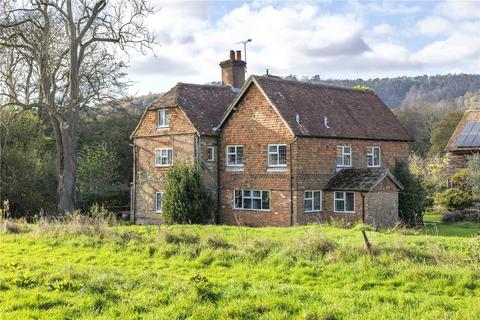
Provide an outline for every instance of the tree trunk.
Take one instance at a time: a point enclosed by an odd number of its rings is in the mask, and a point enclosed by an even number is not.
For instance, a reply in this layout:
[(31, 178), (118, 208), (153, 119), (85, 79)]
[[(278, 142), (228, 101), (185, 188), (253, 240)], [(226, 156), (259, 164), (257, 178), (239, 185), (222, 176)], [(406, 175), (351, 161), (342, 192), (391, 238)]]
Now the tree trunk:
[(59, 171), (58, 182), (58, 208), (59, 214), (64, 214), (75, 210), (76, 173), (77, 162), (76, 155), (76, 141), (75, 136), (71, 129), (67, 126), (62, 128), (61, 133), (62, 145), (57, 154), (57, 160), (59, 162), (60, 168), (56, 167)]

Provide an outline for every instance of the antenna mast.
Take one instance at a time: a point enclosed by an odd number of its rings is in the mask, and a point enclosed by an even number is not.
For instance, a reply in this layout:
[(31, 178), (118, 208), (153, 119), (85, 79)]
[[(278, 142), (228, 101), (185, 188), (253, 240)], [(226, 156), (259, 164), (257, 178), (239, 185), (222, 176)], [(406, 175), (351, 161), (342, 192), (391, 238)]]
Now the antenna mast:
[[(243, 44), (244, 48), (245, 64), (247, 61), (247, 43), (252, 42), (252, 39), (249, 39), (235, 43), (238, 44)], [(246, 73), (247, 68), (246, 66), (245, 71)]]

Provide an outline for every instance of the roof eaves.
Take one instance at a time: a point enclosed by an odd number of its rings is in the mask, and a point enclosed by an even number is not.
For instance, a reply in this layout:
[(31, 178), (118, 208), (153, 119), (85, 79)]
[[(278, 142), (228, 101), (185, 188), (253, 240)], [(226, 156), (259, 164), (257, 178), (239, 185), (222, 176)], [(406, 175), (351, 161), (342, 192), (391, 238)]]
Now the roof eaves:
[(258, 81), (256, 76), (252, 76), (254, 82), (272, 107), (277, 114), (285, 125), (289, 130), (290, 132), (294, 137), (298, 135), (293, 131), (293, 130), (286, 120), (282, 115), (279, 110), (276, 106), (271, 100), (269, 96), (266, 94), (259, 81)]
[(398, 188), (402, 191), (406, 190), (405, 189), (405, 188), (401, 182), (387, 169), (388, 170), (385, 170), (383, 174), (382, 174), (368, 191), (372, 191), (382, 180), (386, 177), (390, 178)]
[(233, 109), (234, 109), (237, 103), (238, 103), (245, 93), (250, 85), (251, 85), (253, 76), (250, 76), (245, 83), (242, 88), (233, 101), (232, 101), (222, 117), (220, 123), (215, 127), (212, 130), (216, 132), (219, 128), (221, 128)]

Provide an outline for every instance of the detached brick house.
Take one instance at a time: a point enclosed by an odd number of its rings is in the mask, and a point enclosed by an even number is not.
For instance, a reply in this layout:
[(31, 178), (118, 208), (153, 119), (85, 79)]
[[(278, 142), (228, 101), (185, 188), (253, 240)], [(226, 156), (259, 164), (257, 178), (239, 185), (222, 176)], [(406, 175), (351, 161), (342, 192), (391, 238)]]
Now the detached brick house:
[(394, 115), (375, 94), (371, 92), (284, 80), (274, 76), (252, 76), (245, 82), (245, 62), (241, 60), (240, 53), (231, 52), (230, 59), (222, 62), (222, 86), (179, 84), (150, 106), (132, 135), (135, 153), (135, 166), (132, 219), (137, 223), (161, 223), (161, 198), (164, 191), (162, 179), (170, 164), (178, 159), (191, 158), (201, 170), (204, 181), (218, 205), (212, 209), (212, 218), (217, 223), (259, 226), (287, 226), (339, 219), (347, 221), (361, 221), (378, 226), (391, 226), (398, 221), (398, 193), (404, 188), (390, 172), (397, 162), (408, 162), (410, 137)]

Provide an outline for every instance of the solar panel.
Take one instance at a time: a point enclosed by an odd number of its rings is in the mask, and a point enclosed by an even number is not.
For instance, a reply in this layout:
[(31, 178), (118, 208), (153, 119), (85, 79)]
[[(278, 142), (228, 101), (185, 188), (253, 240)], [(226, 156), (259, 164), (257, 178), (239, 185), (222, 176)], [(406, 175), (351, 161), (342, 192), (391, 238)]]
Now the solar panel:
[(454, 145), (461, 148), (464, 147), (480, 147), (480, 122), (470, 121), (466, 123), (462, 132), (455, 142)]

